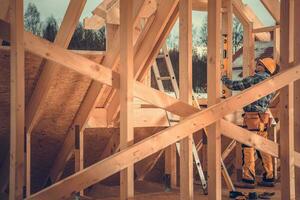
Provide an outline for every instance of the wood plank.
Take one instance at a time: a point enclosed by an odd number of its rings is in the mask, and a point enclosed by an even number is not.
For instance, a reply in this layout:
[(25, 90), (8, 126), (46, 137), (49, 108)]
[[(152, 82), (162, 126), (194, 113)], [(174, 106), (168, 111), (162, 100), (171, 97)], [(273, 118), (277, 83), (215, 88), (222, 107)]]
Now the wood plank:
[[(300, 185), (300, 154), (296, 152), (300, 152), (300, 100), (300, 82), (299, 80), (294, 83), (294, 122), (295, 130), (294, 128), (295, 134), (295, 140), (294, 138), (295, 144), (295, 152), (296, 150), (295, 159), (295, 166), (297, 166), (297, 168), (295, 168), (295, 184), (298, 188)], [(294, 21), (294, 35), (297, 37), (294, 37), (294, 62), (296, 63), (300, 63), (300, 37), (299, 39), (300, 29), (299, 23), (300, 13), (299, 11), (300, 7), (300, 2), (298, 1), (294, 1), (294, 19), (298, 19)], [(298, 191), (296, 194), (296, 199), (300, 199), (300, 195)]]
[(280, 22), (280, 2), (277, 0), (261, 0), (261, 1), (264, 6), (268, 11), (276, 22), (278, 25)]
[[(295, 180), (294, 157), (294, 92), (294, 86), (293, 82), (280, 90), (280, 132), (285, 134), (280, 134), (280, 174), (282, 174), (281, 179), (281, 199), (295, 199)], [(280, 65), (282, 69), (286, 69), (290, 68), (289, 63), (293, 61), (293, 44), (294, 40), (293, 33), (294, 20), (293, 9), (293, 0), (281, 0), (281, 32), (280, 39), (281, 37), (280, 46)]]
[(255, 58), (255, 49), (254, 44), (255, 46), (254, 40), (255, 40), (253, 32), (253, 23), (251, 22), (244, 25), (243, 40), (243, 77), (246, 77), (254, 74)]
[[(164, 130), (121, 151), (108, 158), (105, 159), (53, 185), (31, 196), (27, 199), (60, 199), (69, 197), (74, 191), (78, 191), (100, 181), (109, 176), (146, 157), (186, 137), (192, 133), (205, 127), (215, 122), (230, 113), (242, 107), (267, 95), (300, 78), (300, 65), (291, 68), (246, 90), (237, 95), (227, 99), (198, 113), (193, 114), (183, 120), (179, 124)], [(151, 94), (153, 98), (155, 94)], [(148, 91), (143, 91), (144, 93)]]
[(25, 150), (26, 162), (25, 161), (26, 165), (26, 173), (25, 177), (26, 181), (26, 196), (30, 196), (31, 194), (31, 134), (25, 133), (26, 135), (26, 146)]
[[(222, 13), (222, 23), (223, 47), (223, 63), (222, 61), (224, 68), (222, 69), (226, 74), (230, 79), (232, 76), (232, 63), (233, 55), (232, 42), (233, 36), (232, 38), (233, 30), (233, 11), (232, 0), (226, 0), (221, 3), (223, 3), (222, 7), (226, 9), (226, 10), (227, 11)], [(231, 96), (233, 92), (223, 85), (222, 90), (222, 94), (226, 97)], [(226, 42), (225, 40), (224, 36), (225, 38), (226, 36)]]
[[(179, 99), (184, 102), (188, 104), (192, 104), (192, 0), (180, 0), (179, 3), (179, 88), (180, 92)], [(180, 142), (180, 200), (191, 200), (194, 198), (193, 183), (193, 162), (192, 147), (193, 133), (184, 138)]]
[(23, 199), (23, 186), (25, 179), (24, 169), (25, 165), (24, 160), (24, 141), (25, 135), (24, 131), (25, 113), (25, 104), (24, 106), (25, 98), (25, 64), (24, 37), (24, 29), (23, 6), (23, 1), (17, 0), (10, 0), (10, 19), (11, 23), (10, 30), (10, 43), (11, 47), (10, 66), (11, 71), (10, 72), (10, 161), (9, 194), (9, 200), (19, 200)]
[[(120, 67), (120, 133), (120, 148), (121, 150), (125, 149), (130, 146), (134, 143), (133, 115), (133, 78), (134, 74), (133, 61), (134, 61), (133, 57), (134, 53), (133, 48), (133, 31), (134, 27), (133, 16), (133, 0), (120, 0), (120, 30), (122, 34), (122, 39), (120, 43), (120, 65), (123, 67)], [(133, 164), (124, 169), (120, 172), (120, 200), (126, 200), (134, 197), (134, 166)]]
[(274, 25), (276, 26), (269, 26), (265, 27), (257, 28), (253, 30), (253, 33), (257, 33), (266, 32), (271, 32), (275, 30), (281, 26), (278, 25)]
[[(158, 108), (136, 108), (133, 110), (134, 114), (133, 121), (134, 127), (168, 127), (169, 125), (166, 115), (166, 114), (165, 110)], [(106, 109), (101, 108), (97, 108), (93, 110), (91, 115), (86, 125), (86, 128), (96, 128), (115, 127), (119, 127), (118, 123), (107, 124), (106, 113)], [(179, 118), (175, 116), (174, 118), (175, 120), (179, 120)]]
[[(77, 124), (75, 127), (75, 133), (74, 131), (75, 137), (75, 147), (74, 151), (75, 161), (75, 172), (79, 172), (79, 171), (84, 169), (84, 138), (83, 131), (80, 131), (80, 128)], [(84, 195), (84, 191), (83, 190), (78, 194), (83, 195)]]
[[(220, 102), (221, 92), (220, 84), (221, 71), (220, 67), (221, 61), (220, 52), (221, 46), (220, 42), (221, 34), (221, 1), (217, 0), (208, 0), (208, 29), (207, 68), (207, 81), (208, 89), (207, 87), (208, 101), (208, 108)], [(219, 125), (219, 121), (215, 121), (217, 122), (207, 127), (208, 149), (207, 147), (208, 163), (208, 199), (221, 200), (222, 196), (221, 171), (221, 134)]]

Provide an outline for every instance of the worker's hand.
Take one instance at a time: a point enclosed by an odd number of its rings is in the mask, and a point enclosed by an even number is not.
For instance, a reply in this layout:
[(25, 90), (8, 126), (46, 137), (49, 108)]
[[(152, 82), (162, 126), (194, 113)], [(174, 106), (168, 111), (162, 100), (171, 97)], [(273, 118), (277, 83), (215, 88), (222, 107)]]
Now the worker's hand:
[(227, 79), (228, 79), (227, 75), (222, 75), (221, 80), (223, 82)]

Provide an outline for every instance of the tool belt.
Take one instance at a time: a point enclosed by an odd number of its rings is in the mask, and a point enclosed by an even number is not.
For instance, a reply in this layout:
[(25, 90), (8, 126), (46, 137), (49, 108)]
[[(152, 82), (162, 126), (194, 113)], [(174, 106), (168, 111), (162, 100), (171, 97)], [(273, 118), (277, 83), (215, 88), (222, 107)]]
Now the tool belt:
[(271, 122), (270, 118), (270, 114), (268, 113), (249, 112), (248, 112), (247, 112), (243, 115), (244, 119), (244, 127), (251, 131), (266, 131), (270, 126), (270, 122)]

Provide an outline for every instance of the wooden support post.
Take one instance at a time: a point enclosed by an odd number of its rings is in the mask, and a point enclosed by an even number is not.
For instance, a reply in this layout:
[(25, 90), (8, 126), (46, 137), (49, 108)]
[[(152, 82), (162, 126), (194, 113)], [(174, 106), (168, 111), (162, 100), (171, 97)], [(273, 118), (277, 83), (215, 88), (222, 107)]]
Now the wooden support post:
[[(280, 132), (282, 133), (280, 136), (280, 152), (281, 186), (281, 199), (295, 199), (295, 191), (294, 150), (294, 85), (295, 84), (291, 83), (280, 90)], [(281, 0), (281, 32), (280, 53), (281, 57), (280, 62), (282, 69), (287, 69), (289, 65), (293, 60), (293, 41), (294, 43), (293, 28), (294, 24), (293, 23), (294, 18), (293, 9), (293, 0)]]
[(31, 194), (31, 134), (27, 133), (25, 133), (26, 135), (26, 146), (25, 150), (26, 148), (25, 154), (26, 152), (26, 177), (25, 175), (26, 179), (26, 197), (30, 196)]
[[(120, 0), (120, 31), (123, 35), (120, 44), (120, 63), (122, 67), (120, 67), (120, 148), (121, 150), (133, 144), (134, 131), (133, 126), (133, 82), (134, 78), (133, 51), (133, 27), (134, 23), (133, 18), (133, 0)], [(120, 178), (120, 199), (125, 200), (129, 198), (133, 198), (134, 194), (134, 165), (129, 165), (128, 167), (121, 171)]]
[[(233, 13), (232, 0), (226, 0), (224, 1), (223, 2), (223, 8), (226, 8), (226, 12), (222, 12), (222, 30), (224, 43), (223, 54), (223, 63), (224, 69), (223, 69), (226, 73), (227, 76), (231, 78), (232, 76), (232, 53), (233, 55), (232, 49), (232, 45), (233, 17)], [(225, 87), (223, 87), (223, 92), (222, 90), (224, 97), (228, 97), (232, 95), (232, 91)]]
[(273, 31), (273, 57), (276, 63), (279, 63), (280, 55), (280, 29), (279, 27), (277, 28)]
[[(166, 186), (170, 186), (171, 188), (175, 188), (177, 185), (177, 152), (176, 147), (175, 145), (171, 145), (165, 149), (165, 176)], [(170, 185), (166, 185), (168, 184), (169, 181), (170, 183)]]
[[(296, 152), (300, 152), (300, 82), (299, 80), (294, 83), (294, 93), (295, 91), (294, 98), (294, 111), (295, 139), (294, 138), (295, 144), (295, 150)], [(294, 21), (294, 35), (296, 36), (294, 39), (294, 47), (295, 63), (299, 64), (300, 62), (300, 37), (299, 39), (300, 31), (300, 25), (299, 21), (300, 15), (299, 8), (300, 10), (300, 2), (298, 1), (294, 1), (294, 15), (295, 13), (294, 19), (298, 19)], [(299, 189), (300, 183), (300, 168), (298, 167), (299, 168), (295, 168), (295, 184)], [(296, 199), (300, 199), (300, 194), (298, 191), (296, 194)]]
[[(221, 1), (217, 0), (209, 0), (208, 3), (208, 51), (207, 55), (208, 85), (208, 106), (212, 106), (220, 102), (220, 95), (221, 97), (220, 88), (220, 50), (221, 16)], [(209, 126), (207, 130), (208, 130), (208, 199), (215, 200), (220, 200), (222, 195), (221, 174), (221, 164), (220, 160), (221, 156), (221, 134), (219, 124), (219, 120), (217, 122)]]
[[(189, 104), (193, 103), (192, 102), (192, 0), (180, 0), (179, 3), (179, 78), (180, 100)], [(190, 134), (189, 136), (180, 141), (180, 200), (193, 200), (193, 167), (192, 144), (193, 134)]]
[(253, 74), (254, 72), (255, 62), (254, 64), (255, 59), (254, 50), (254, 40), (253, 27), (253, 23), (252, 22), (244, 24), (243, 41), (243, 76), (245, 77)]
[(10, 36), (11, 52), (10, 56), (11, 74), (11, 85), (10, 92), (11, 90), (10, 115), (10, 169), (9, 192), (9, 200), (19, 200), (23, 199), (24, 170), (24, 117), (25, 87), (25, 78), (24, 59), (25, 61), (24, 52), (24, 39), (23, 35), (24, 31), (23, 12), (23, 0), (10, 0), (10, 20), (11, 24), (10, 29)]
[[(75, 125), (75, 147), (74, 151), (75, 159), (75, 172), (78, 172), (84, 169), (84, 139), (83, 130), (82, 128), (81, 130), (79, 125)], [(84, 190), (80, 191), (80, 195), (84, 195), (83, 191)]]

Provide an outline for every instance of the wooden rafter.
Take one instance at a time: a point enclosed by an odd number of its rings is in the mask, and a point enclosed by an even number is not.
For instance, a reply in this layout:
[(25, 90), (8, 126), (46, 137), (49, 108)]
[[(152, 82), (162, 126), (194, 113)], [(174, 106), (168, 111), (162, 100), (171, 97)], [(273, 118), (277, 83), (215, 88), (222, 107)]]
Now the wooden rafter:
[(73, 175), (31, 196), (27, 199), (48, 199), (46, 198), (60, 199), (68, 197), (73, 191), (78, 191), (100, 181), (107, 177), (148, 156), (182, 139), (190, 134), (215, 122), (230, 113), (238, 109), (271, 93), (300, 78), (300, 64), (285, 71), (250, 88), (235, 96), (229, 98), (224, 101), (213, 106), (203, 111), (194, 114), (186, 118), (181, 122), (179, 124), (164, 130), (119, 152), (112, 156), (89, 167), (80, 172)]

